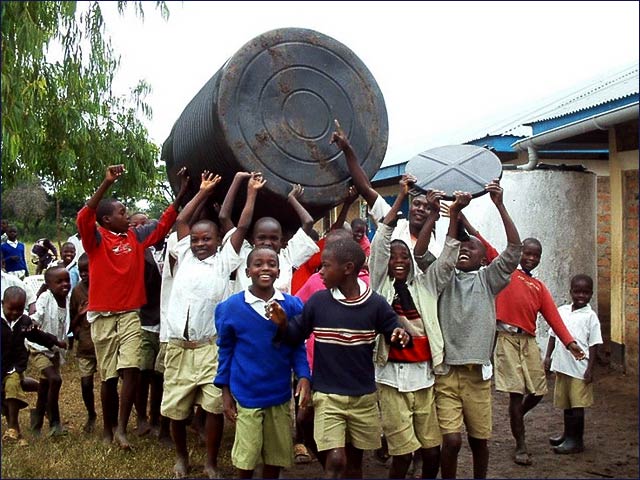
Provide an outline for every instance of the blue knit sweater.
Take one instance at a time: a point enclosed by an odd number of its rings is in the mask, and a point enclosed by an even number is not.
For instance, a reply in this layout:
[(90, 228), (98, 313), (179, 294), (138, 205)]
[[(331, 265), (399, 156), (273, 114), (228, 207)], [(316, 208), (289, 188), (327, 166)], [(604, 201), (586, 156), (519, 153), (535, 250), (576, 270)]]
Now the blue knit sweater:
[[(277, 330), (276, 325), (258, 313), (244, 300), (244, 291), (233, 295), (216, 307), (215, 319), (218, 336), (219, 365), (214, 384), (219, 387), (228, 386), (237, 402), (245, 408), (265, 408), (281, 404), (291, 399), (291, 374), (292, 368), (298, 378), (311, 378), (304, 343), (293, 346), (272, 342)], [(284, 301), (278, 301), (289, 318), (302, 312), (302, 302), (297, 298), (283, 293)]]
[(2, 254), (5, 264), (5, 271), (10, 272), (22, 270), (27, 270), (27, 267), (25, 253), (25, 244), (19, 241), (16, 248), (4, 242), (1, 246)]

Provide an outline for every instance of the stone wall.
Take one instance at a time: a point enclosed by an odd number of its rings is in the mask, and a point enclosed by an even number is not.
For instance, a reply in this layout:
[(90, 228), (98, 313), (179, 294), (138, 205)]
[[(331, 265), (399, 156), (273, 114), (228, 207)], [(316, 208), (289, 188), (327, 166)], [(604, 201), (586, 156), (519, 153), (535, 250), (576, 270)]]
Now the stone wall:
[(638, 321), (638, 302), (639, 298), (638, 281), (639, 276), (638, 265), (639, 256), (638, 219), (638, 196), (639, 192), (638, 181), (638, 170), (624, 172), (624, 247), (625, 267), (624, 274), (625, 288), (624, 292), (625, 332), (625, 364), (627, 373), (638, 374), (638, 342), (639, 338)]

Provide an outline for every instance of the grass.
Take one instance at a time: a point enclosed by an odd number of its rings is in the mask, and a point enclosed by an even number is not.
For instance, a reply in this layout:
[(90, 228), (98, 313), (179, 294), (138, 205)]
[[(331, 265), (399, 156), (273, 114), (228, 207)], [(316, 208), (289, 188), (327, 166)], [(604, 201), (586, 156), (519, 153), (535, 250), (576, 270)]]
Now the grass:
[[(71, 359), (62, 366), (63, 383), (60, 400), (61, 418), (70, 433), (66, 437), (48, 438), (46, 419), (41, 438), (36, 438), (28, 431), (29, 421), (28, 407), (20, 412), (20, 425), (23, 436), (28, 440), (30, 446), (20, 447), (13, 443), (2, 442), (1, 478), (173, 478), (174, 450), (160, 445), (154, 436), (136, 437), (132, 430), (135, 425), (135, 408), (129, 423), (129, 437), (133, 445), (133, 450), (129, 452), (123, 451), (114, 445), (104, 445), (101, 439), (101, 410), (99, 396), (99, 380), (96, 374), (95, 394), (98, 417), (96, 432), (92, 434), (84, 434), (81, 429), (86, 419), (86, 412), (81, 396), (80, 380), (73, 354), (67, 355)], [(205, 448), (194, 433), (189, 432), (189, 448), (191, 460), (190, 477), (204, 477), (202, 469), (205, 459)], [(219, 460), (222, 473), (227, 478), (234, 476), (230, 460), (230, 452), (233, 440), (233, 427), (225, 424), (225, 434)], [(31, 408), (35, 405), (36, 393), (27, 393)], [(39, 378), (31, 366), (26, 373), (35, 378)], [(3, 432), (7, 425), (3, 416), (2, 423)]]

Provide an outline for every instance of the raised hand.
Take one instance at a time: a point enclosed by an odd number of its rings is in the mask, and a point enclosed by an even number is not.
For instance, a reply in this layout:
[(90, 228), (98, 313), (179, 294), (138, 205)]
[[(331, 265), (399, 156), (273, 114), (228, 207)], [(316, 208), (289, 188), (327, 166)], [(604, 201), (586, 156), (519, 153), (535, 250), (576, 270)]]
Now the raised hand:
[(107, 167), (106, 171), (105, 180), (112, 183), (116, 181), (125, 171), (125, 168), (123, 164), (116, 165), (112, 165)]
[(302, 196), (304, 192), (304, 188), (299, 184), (295, 184), (290, 192), (289, 191), (288, 197), (290, 198), (292, 197), (299, 200)]
[(265, 185), (266, 181), (260, 172), (253, 172), (249, 174), (249, 180), (247, 189), (256, 191), (260, 189)]
[(489, 192), (491, 199), (496, 206), (499, 206), (503, 204), (503, 189), (500, 185), (500, 179), (493, 179), (489, 184), (485, 185), (485, 191)]
[(332, 134), (330, 142), (331, 144), (335, 144), (342, 150), (344, 150), (351, 147), (350, 143), (345, 133), (342, 129), (337, 119), (334, 119), (334, 122), (336, 129)]
[(445, 191), (432, 189), (428, 190), (425, 196), (427, 203), (430, 207), (431, 212), (436, 213), (439, 215), (441, 210), (440, 200), (442, 199), (445, 194)]
[(400, 190), (402, 195), (406, 197), (417, 181), (417, 178), (412, 174), (408, 173), (404, 173), (401, 178), (399, 182), (401, 188)]
[(177, 175), (180, 180), (180, 186), (178, 196), (180, 196), (186, 194), (189, 184), (190, 177), (189, 177), (188, 173), (187, 168), (183, 166), (177, 173)]
[(470, 204), (472, 197), (470, 193), (466, 192), (456, 191), (454, 193), (455, 199), (453, 203), (449, 205), (449, 214), (451, 211), (460, 212), (464, 208)]
[(350, 186), (348, 189), (347, 193), (347, 197), (345, 199), (343, 203), (351, 205), (352, 204), (356, 201), (359, 196), (358, 192), (354, 186)]
[(201, 173), (201, 179), (200, 190), (208, 193), (212, 192), (215, 187), (221, 180), (221, 176), (210, 172), (206, 170)]

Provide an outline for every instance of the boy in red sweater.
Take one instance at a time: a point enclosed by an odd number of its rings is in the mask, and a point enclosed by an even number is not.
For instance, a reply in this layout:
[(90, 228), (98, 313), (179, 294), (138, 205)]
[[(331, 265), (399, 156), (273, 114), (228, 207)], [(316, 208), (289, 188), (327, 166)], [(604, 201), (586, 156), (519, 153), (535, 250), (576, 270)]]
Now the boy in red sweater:
[[(146, 301), (144, 283), (144, 250), (166, 236), (177, 217), (177, 207), (188, 186), (184, 168), (179, 173), (183, 179), (180, 191), (173, 204), (166, 209), (157, 223), (130, 228), (126, 210), (122, 203), (114, 199), (102, 199), (105, 193), (125, 171), (124, 165), (107, 166), (105, 179), (77, 215), (77, 225), (85, 251), (89, 258), (89, 275), (92, 280), (89, 286), (89, 300), (87, 319), (91, 326), (91, 335), (95, 345), (98, 368), (102, 380), (101, 395), (104, 428), (103, 440), (109, 443), (114, 441), (123, 449), (131, 448), (126, 436), (126, 429), (133, 404), (140, 370), (141, 325), (138, 310)], [(123, 379), (121, 396), (119, 399), (117, 388), (119, 376)]]
[(583, 359), (585, 355), (565, 326), (552, 297), (544, 283), (533, 277), (531, 273), (539, 264), (542, 252), (541, 242), (534, 238), (523, 239), (523, 248), (520, 261), (520, 267), (513, 272), (509, 285), (500, 292), (496, 299), (497, 337), (495, 352), (495, 390), (510, 393), (509, 413), (512, 434), (516, 442), (514, 462), (521, 465), (531, 465), (531, 459), (526, 447), (525, 438), (524, 415), (536, 406), (547, 391), (545, 374), (540, 350), (536, 342), (536, 321), (538, 313), (542, 314), (559, 339), (577, 360)]

